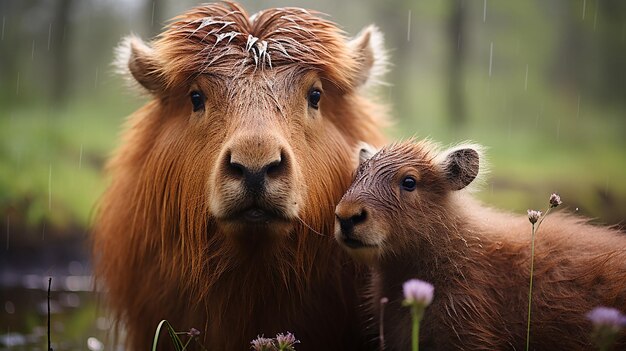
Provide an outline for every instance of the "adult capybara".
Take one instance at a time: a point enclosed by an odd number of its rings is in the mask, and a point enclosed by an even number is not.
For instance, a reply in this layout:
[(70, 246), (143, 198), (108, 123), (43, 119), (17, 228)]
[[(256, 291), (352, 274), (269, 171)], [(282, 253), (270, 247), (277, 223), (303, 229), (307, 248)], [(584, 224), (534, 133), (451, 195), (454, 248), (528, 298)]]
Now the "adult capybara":
[[(468, 193), (462, 190), (474, 180), (479, 170), (480, 148), (472, 146), (458, 147), (441, 153), (436, 145), (428, 141), (407, 141), (385, 147), (360, 165), (353, 183), (336, 208), (337, 219), (336, 238), (352, 255), (372, 262), (373, 270), (371, 307), (377, 316), (380, 297), (386, 297), (390, 300), (384, 311), (385, 339), (390, 350), (410, 350), (411, 326), (409, 309), (402, 306), (402, 283), (412, 278), (428, 281), (436, 287), (433, 303), (425, 309), (420, 342), (426, 350), (523, 350), (526, 340), (530, 257), (531, 225), (527, 217), (500, 212), (481, 205)], [(612, 306), (626, 312), (626, 234), (615, 230), (588, 224), (583, 219), (559, 213), (548, 216), (536, 234), (530, 339), (530, 350), (592, 350), (590, 338), (591, 325), (584, 315), (598, 305)], [(626, 335), (622, 334), (619, 344), (621, 350), (626, 349)]]
[(250, 16), (238, 5), (228, 2), (199, 6), (175, 18), (158, 38), (148, 45), (135, 37), (126, 38), (120, 47), (118, 63), (153, 99), (131, 116), (121, 146), (107, 167), (112, 181), (101, 202), (94, 233), (94, 253), (96, 281), (102, 285), (113, 314), (127, 332), (128, 346), (136, 350), (149, 350), (157, 323), (166, 318), (177, 330), (200, 329), (200, 342), (210, 350), (248, 350), (250, 341), (258, 335), (290, 331), (301, 341), (298, 350), (353, 349), (361, 347), (356, 278), (359, 271), (333, 240), (334, 207), (349, 184), (356, 162), (351, 152), (359, 139), (380, 145), (384, 140), (379, 130), (385, 110), (366, 96), (361, 88), (380, 77), (385, 62), (381, 34), (372, 26), (350, 41), (336, 25), (312, 12), (295, 8), (270, 9)]

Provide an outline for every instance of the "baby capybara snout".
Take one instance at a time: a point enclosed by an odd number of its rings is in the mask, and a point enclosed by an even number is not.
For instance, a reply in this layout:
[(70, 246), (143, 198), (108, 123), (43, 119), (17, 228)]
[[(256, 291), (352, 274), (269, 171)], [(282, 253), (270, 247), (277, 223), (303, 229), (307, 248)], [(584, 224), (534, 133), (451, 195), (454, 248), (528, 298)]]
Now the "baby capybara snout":
[(367, 224), (368, 219), (367, 210), (356, 201), (352, 201), (344, 199), (340, 203), (336, 208), (335, 214), (336, 216), (336, 229), (335, 234), (336, 240), (351, 248), (357, 248), (365, 246), (365, 244), (359, 237), (358, 230)]

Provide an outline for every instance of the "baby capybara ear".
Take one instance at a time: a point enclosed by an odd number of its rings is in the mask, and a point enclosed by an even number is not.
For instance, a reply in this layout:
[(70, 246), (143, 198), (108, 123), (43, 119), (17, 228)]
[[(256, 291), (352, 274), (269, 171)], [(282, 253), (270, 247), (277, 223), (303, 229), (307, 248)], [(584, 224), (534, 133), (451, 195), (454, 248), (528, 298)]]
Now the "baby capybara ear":
[(159, 67), (160, 67), (153, 48), (144, 43), (141, 39), (133, 35), (130, 35), (122, 40), (122, 41), (116, 49), (116, 55), (115, 64), (120, 73), (126, 75), (151, 93), (156, 93), (162, 90), (165, 85), (160, 73)]
[(362, 30), (355, 38), (351, 40), (349, 44), (353, 56), (358, 63), (357, 70), (353, 78), (353, 87), (359, 87), (369, 83), (375, 83), (379, 82), (381, 77), (387, 70), (388, 60), (388, 56), (384, 48), (384, 41), (383, 36), (379, 29), (374, 25), (370, 25)]
[(446, 156), (442, 163), (442, 168), (451, 190), (461, 190), (470, 184), (477, 176), (479, 172), (480, 156), (479, 152), (475, 148), (462, 147), (448, 151)]
[(358, 152), (358, 156), (359, 160), (358, 164), (360, 165), (369, 159), (375, 154), (379, 151), (373, 146), (365, 142), (360, 142), (357, 146)]

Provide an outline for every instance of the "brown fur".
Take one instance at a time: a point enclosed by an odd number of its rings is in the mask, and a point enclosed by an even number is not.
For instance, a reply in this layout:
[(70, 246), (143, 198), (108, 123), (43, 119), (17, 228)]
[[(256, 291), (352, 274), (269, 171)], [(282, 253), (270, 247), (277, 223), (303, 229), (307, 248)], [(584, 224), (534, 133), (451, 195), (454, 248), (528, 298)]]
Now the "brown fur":
[[(127, 330), (129, 347), (136, 350), (149, 350), (157, 323), (166, 318), (177, 330), (201, 329), (200, 341), (210, 350), (241, 350), (249, 348), (249, 343), (256, 335), (292, 331), (300, 341), (298, 350), (357, 349), (363, 340), (357, 318), (357, 290), (358, 270), (332, 240), (333, 208), (347, 187), (354, 168), (352, 149), (360, 139), (379, 145), (384, 139), (379, 131), (384, 115), (380, 106), (370, 101), (357, 89), (371, 75), (373, 55), (370, 39), (378, 33), (372, 28), (350, 43), (335, 25), (304, 9), (268, 9), (252, 20), (241, 7), (231, 2), (200, 6), (180, 16), (149, 46), (135, 38), (125, 41), (130, 51), (123, 63), (138, 83), (155, 97), (130, 117), (123, 143), (107, 167), (113, 181), (102, 200), (94, 233), (95, 273), (117, 320)], [(267, 175), (261, 195), (250, 195), (255, 189), (245, 189), (229, 163), (235, 160), (250, 167), (261, 167), (278, 158), (282, 163)], [(269, 209), (280, 219), (257, 224), (243, 221), (236, 212), (253, 204)], [(259, 46), (247, 51), (248, 35), (274, 44), (268, 46), (271, 64)], [(312, 86), (323, 90), (319, 110), (309, 107), (306, 97)], [(190, 91), (202, 91), (206, 97), (204, 109), (194, 112), (190, 100)], [(218, 35), (231, 32), (241, 33), (232, 39), (217, 40)]]
[[(362, 221), (354, 226), (352, 237), (372, 247), (349, 249), (354, 256), (368, 258), (373, 266), (371, 310), (377, 315), (380, 297), (389, 297), (389, 303), (385, 309), (384, 326), (388, 350), (406, 350), (410, 348), (410, 316), (407, 308), (402, 306), (402, 283), (412, 278), (428, 281), (435, 286), (435, 301), (425, 310), (420, 343), (427, 350), (521, 350), (525, 348), (530, 257), (531, 225), (526, 217), (504, 213), (482, 206), (464, 191), (452, 191), (459, 188), (446, 170), (446, 153), (440, 153), (433, 143), (409, 141), (384, 148), (360, 166), (355, 180), (337, 207), (336, 212), (340, 219), (365, 214)], [(598, 305), (610, 306), (626, 312), (626, 235), (616, 230), (590, 225), (584, 220), (566, 214), (556, 213), (548, 216), (537, 232), (536, 238), (530, 350), (593, 350), (590, 340), (591, 324), (584, 315)], [(417, 188), (413, 191), (401, 190), (401, 182), (409, 174), (417, 180)], [(467, 185), (476, 174), (478, 166), (471, 160), (461, 172), (472, 177), (462, 185)], [(626, 349), (626, 333), (622, 333), (615, 349)], [(336, 229), (336, 239), (344, 243), (345, 231)]]

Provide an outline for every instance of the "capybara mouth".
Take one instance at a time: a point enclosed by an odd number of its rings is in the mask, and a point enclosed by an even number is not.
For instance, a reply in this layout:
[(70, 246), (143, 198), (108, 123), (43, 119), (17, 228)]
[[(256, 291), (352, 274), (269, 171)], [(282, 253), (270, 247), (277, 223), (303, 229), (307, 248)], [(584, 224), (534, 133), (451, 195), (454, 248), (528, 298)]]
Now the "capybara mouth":
[(225, 221), (243, 224), (258, 225), (263, 225), (278, 222), (289, 222), (290, 220), (283, 212), (277, 209), (261, 207), (262, 206), (250, 206), (243, 209), (235, 211), (223, 218)]
[(364, 242), (349, 236), (342, 236), (341, 240), (344, 245), (352, 249), (367, 248), (371, 248), (376, 247), (376, 245), (372, 245), (364, 243)]

